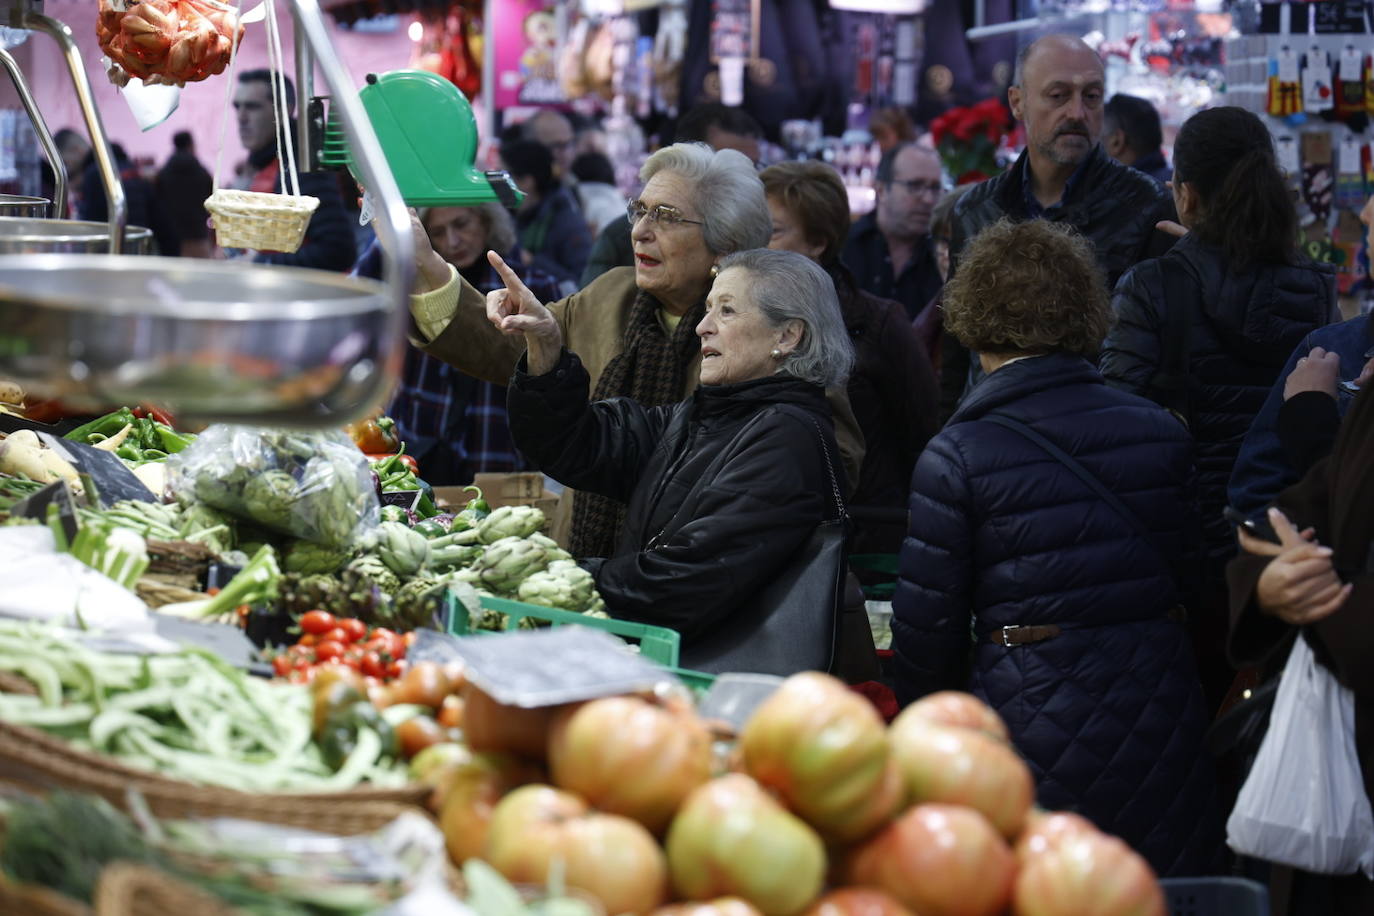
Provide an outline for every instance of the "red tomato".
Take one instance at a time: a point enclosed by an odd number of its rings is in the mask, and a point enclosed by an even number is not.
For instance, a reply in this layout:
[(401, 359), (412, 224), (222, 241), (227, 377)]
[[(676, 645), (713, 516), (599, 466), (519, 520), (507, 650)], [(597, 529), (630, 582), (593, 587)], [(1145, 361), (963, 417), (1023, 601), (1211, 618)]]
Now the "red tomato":
[(343, 628), (339, 626), (335, 626), (325, 633), (320, 635), (320, 641), (334, 641), (345, 645), (350, 642), (347, 631)]
[(335, 627), (335, 619), (332, 614), (321, 610), (312, 610), (303, 615), (298, 622), (303, 633), (317, 635), (327, 632)]
[(386, 674), (389, 679), (396, 679), (401, 677), (406, 673), (407, 663), (404, 659), (399, 658), (390, 662), (386, 669)]
[(284, 677), (292, 670), (292, 661), (286, 654), (280, 654), (273, 658), (272, 663), (274, 674), (279, 677)]
[(295, 659), (292, 665), (292, 669), (297, 672), (304, 671), (313, 667), (315, 663), (312, 657), (300, 656)]
[(311, 633), (303, 635), (297, 642), (297, 647), (307, 647), (307, 648), (315, 646), (319, 640), (319, 635)]
[(379, 678), (386, 678), (386, 665), (382, 660), (379, 654), (374, 651), (368, 651), (363, 656), (361, 661), (360, 670), (365, 676)]
[(321, 662), (339, 659), (344, 655), (345, 649), (345, 645), (341, 642), (330, 639), (320, 641), (316, 647), (316, 657)]
[(337, 627), (343, 630), (347, 635), (347, 642), (351, 643), (363, 641), (367, 635), (367, 625), (362, 621), (355, 618), (345, 618), (336, 620)]

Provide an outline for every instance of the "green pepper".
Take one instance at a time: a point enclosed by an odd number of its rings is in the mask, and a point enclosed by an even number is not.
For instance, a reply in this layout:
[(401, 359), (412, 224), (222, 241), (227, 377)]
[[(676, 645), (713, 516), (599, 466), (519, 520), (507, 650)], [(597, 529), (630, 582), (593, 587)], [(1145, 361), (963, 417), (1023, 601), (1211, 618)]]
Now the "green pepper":
[(380, 515), (381, 522), (400, 522), (407, 525), (409, 518), (404, 508), (391, 504), (381, 506)]
[(64, 436), (66, 440), (88, 443), (88, 437), (92, 434), (98, 433), (107, 438), (116, 434), (127, 425), (134, 423), (136, 420), (129, 408), (125, 407), (104, 416), (91, 421), (68, 432)]
[(116, 450), (116, 455), (124, 459), (137, 462), (143, 460), (143, 456), (142, 449), (132, 441), (134, 437), (130, 435)]
[(397, 757), (399, 750), (395, 732), (370, 701), (362, 700), (339, 707), (327, 719), (318, 741), (322, 754), (327, 765), (336, 770), (340, 768), (356, 746), (359, 729), (365, 727), (376, 732), (382, 738), (382, 756)]
[(197, 438), (195, 434), (185, 433), (179, 433), (167, 425), (155, 422), (154, 429), (160, 444), (160, 449), (169, 454), (178, 453), (187, 447)]
[(469, 500), (464, 510), (480, 514), (475, 515), (476, 520), (480, 520), (490, 514), (491, 510), (489, 503), (484, 499), (481, 489), (475, 486), (468, 486), (464, 488), (464, 492), (471, 490), (475, 492), (476, 496)]
[(411, 526), (411, 530), (418, 532), (428, 539), (432, 539), (442, 537), (448, 534), (448, 529), (438, 522), (426, 519)]

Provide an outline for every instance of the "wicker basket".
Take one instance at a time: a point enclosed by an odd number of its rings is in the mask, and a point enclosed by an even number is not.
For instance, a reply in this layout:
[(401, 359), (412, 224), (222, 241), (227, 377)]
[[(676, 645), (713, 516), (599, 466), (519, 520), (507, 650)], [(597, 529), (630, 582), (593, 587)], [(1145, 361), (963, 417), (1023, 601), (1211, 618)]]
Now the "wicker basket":
[(218, 245), (232, 248), (246, 248), (264, 251), (294, 252), (299, 249), (311, 217), (319, 204), (319, 198), (307, 196), (293, 196), (247, 191), (218, 189), (203, 204), (213, 217)]
[(12, 883), (0, 875), (0, 913), (28, 916), (92, 916), (91, 908), (77, 900), (71, 898), (45, 887)]
[(97, 794), (122, 810), (129, 811), (129, 789), (138, 790), (156, 816), (163, 818), (232, 817), (310, 829), (336, 835), (355, 835), (377, 830), (402, 813), (424, 804), (430, 790), (416, 784), (395, 789), (362, 787), (340, 793), (286, 793), (254, 794), (216, 787), (199, 786), (125, 766), (111, 758), (78, 750), (60, 739), (33, 728), (0, 721), (0, 780), (35, 789), (60, 788)]
[(95, 916), (232, 916), (238, 911), (206, 892), (186, 884), (160, 870), (130, 863), (115, 862), (101, 872), (95, 895)]

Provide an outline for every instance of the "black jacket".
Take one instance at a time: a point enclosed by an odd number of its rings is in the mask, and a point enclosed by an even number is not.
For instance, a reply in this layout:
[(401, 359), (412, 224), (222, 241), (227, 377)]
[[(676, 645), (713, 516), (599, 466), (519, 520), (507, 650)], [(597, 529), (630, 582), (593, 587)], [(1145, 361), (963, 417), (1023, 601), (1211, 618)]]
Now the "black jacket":
[(869, 213), (853, 224), (843, 250), (841, 261), (853, 273), (856, 283), (866, 292), (879, 298), (895, 300), (903, 305), (909, 321), (914, 320), (939, 292), (943, 284), (928, 236), (918, 247), (899, 275), (895, 275), (886, 239), (878, 227), (875, 213)]
[[(1111, 159), (1098, 145), (1076, 173), (1061, 202), (1045, 211), (1041, 217), (1070, 225), (1091, 242), (1110, 289), (1121, 275), (1141, 260), (1165, 253), (1174, 239), (1154, 228), (1157, 221), (1177, 218), (1169, 192), (1146, 175)], [(1026, 152), (1002, 174), (974, 187), (956, 203), (950, 244), (951, 274), (955, 273), (964, 247), (984, 228), (1005, 217), (1021, 222), (1032, 217), (1026, 202)], [(943, 348), (941, 416), (948, 419), (956, 407), (970, 381), (982, 377), (968, 353), (952, 336), (946, 334)]]
[(611, 558), (583, 560), (613, 616), (677, 629), (687, 652), (702, 635), (718, 635), (781, 568), (831, 510), (825, 457), (818, 432), (805, 413), (818, 420), (828, 449), (835, 450), (830, 413), (822, 388), (794, 378), (778, 375), (736, 385), (700, 386), (691, 398), (676, 405), (647, 408), (626, 397), (588, 403), (588, 375), (577, 356), (566, 351), (557, 367), (541, 377), (527, 375), (523, 358), (512, 379), (507, 402), (515, 445), (539, 468), (565, 485), (628, 502), (627, 520)]
[[(1038, 801), (1044, 808), (1070, 808), (1124, 839), (1164, 875), (1203, 874), (1220, 845), (1219, 822), (1211, 816), (1212, 780), (1203, 745), (1205, 712), (1186, 628), (1166, 618), (1179, 593), (1176, 573), (1189, 520), (1190, 446), (1186, 431), (1168, 413), (1143, 399), (1107, 388), (1092, 364), (1063, 353), (1024, 359), (1000, 368), (977, 387), (921, 456), (913, 475), (908, 536), (902, 548), (892, 621), (896, 693), (905, 702), (940, 689), (969, 689), (998, 710), (1035, 777)], [(1021, 421), (1076, 459), (1133, 512), (1152, 538), (1142, 537), (1088, 486), (1037, 444), (987, 420), (995, 415)], [(996, 630), (1025, 625), (1058, 625), (1060, 636), (1009, 648), (987, 640)]]
[[(302, 244), (296, 252), (257, 252), (254, 262), (346, 272), (351, 269), (357, 257), (355, 237), (340, 193), (338, 175), (331, 171), (298, 172), (300, 195), (318, 197), (319, 203), (308, 224)], [(277, 158), (275, 146), (270, 146), (249, 155), (249, 164), (255, 172), (260, 171)], [(280, 170), (276, 178), (275, 193), (284, 193)]]
[[(1114, 320), (1101, 356), (1101, 371), (1109, 384), (1168, 406), (1180, 406), (1178, 393), (1159, 389), (1155, 383), (1167, 347), (1168, 310), (1179, 308), (1191, 315), (1187, 330), (1188, 370), (1185, 411), (1196, 445), (1198, 495), (1205, 544), (1214, 576), (1221, 577), (1221, 566), (1236, 550), (1232, 525), (1223, 518), (1228, 483), (1242, 442), (1294, 349), (1310, 332), (1330, 322), (1335, 312), (1334, 276), (1330, 268), (1305, 259), (1297, 265), (1263, 265), (1243, 271), (1231, 268), (1223, 252), (1188, 235), (1163, 257), (1142, 263), (1123, 276), (1113, 298)], [(1177, 271), (1185, 301), (1166, 301), (1164, 275)]]

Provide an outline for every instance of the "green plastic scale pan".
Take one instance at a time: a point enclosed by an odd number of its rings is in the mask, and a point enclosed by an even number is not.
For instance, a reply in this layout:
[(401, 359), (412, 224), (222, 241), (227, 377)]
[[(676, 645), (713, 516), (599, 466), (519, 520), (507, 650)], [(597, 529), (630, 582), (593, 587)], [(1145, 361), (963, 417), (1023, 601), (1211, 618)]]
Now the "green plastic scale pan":
[[(468, 101), (454, 84), (435, 74), (420, 70), (398, 70), (379, 75), (369, 74), (359, 96), (406, 204), (416, 207), (473, 205), (496, 200), (513, 210), (524, 198), (505, 171), (484, 171), (474, 166), (478, 137), (477, 124)], [(334, 116), (331, 106), (320, 149), (321, 166), (348, 169), (356, 179), (360, 177), (354, 166), (355, 155)]]

